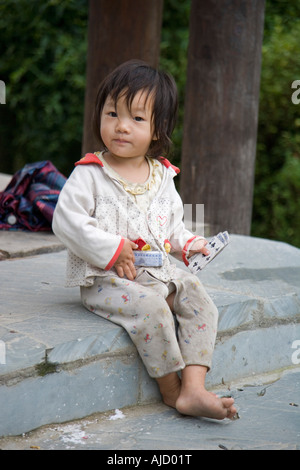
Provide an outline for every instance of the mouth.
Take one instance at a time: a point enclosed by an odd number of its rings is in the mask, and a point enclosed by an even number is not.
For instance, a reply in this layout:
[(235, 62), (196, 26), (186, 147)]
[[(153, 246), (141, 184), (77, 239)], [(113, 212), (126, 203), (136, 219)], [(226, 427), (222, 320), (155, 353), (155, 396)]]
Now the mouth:
[(129, 141), (122, 139), (114, 139), (114, 142), (118, 144), (119, 145), (128, 144), (129, 142)]

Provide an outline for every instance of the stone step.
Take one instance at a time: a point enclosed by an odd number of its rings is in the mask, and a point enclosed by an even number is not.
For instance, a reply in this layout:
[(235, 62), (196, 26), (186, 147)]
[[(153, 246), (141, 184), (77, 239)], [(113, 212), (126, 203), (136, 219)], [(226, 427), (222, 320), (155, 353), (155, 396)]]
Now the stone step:
[(104, 413), (97, 413), (89, 417), (62, 424), (54, 424), (42, 427), (23, 436), (0, 438), (0, 449), (5, 450), (99, 450), (100, 464), (131, 464), (136, 467), (147, 468), (147, 464), (156, 467), (169, 464), (197, 465), (200, 456), (198, 451), (205, 450), (300, 450), (300, 368), (283, 371), (278, 374), (269, 374), (250, 378), (250, 382), (233, 383), (230, 390), (224, 388), (215, 390), (220, 396), (230, 394), (235, 400), (239, 419), (219, 421), (179, 415), (174, 409), (159, 403), (115, 409)]
[[(19, 258), (8, 257), (0, 263), (1, 288), (0, 297), (0, 436), (17, 435), (49, 423), (59, 423), (114, 409), (160, 401), (160, 397), (155, 381), (149, 378), (127, 334), (119, 327), (88, 312), (81, 304), (78, 288), (66, 289), (64, 283), (66, 251), (53, 251), (49, 253)], [(218, 307), (220, 315), (219, 328), (212, 370), (208, 375), (207, 384), (210, 388), (242, 378), (277, 370), (295, 365), (300, 357), (297, 350), (300, 339), (300, 250), (284, 243), (233, 235), (229, 246), (198, 275)], [(0, 249), (9, 252), (0, 240)]]

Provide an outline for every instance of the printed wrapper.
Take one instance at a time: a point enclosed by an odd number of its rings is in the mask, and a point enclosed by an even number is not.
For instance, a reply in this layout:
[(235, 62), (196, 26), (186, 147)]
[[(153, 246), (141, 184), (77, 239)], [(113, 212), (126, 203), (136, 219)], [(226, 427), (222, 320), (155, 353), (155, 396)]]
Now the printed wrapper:
[(135, 260), (134, 264), (135, 266), (154, 267), (158, 267), (163, 265), (163, 257), (161, 252), (157, 251), (134, 251)]

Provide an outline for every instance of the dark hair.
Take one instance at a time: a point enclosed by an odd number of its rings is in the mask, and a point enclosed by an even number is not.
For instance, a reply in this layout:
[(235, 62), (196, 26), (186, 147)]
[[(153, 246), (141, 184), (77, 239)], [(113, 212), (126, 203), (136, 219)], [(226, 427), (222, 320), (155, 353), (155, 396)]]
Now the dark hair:
[(176, 122), (178, 102), (176, 85), (173, 77), (165, 72), (154, 69), (144, 62), (139, 60), (132, 60), (126, 62), (119, 66), (104, 79), (100, 85), (97, 95), (93, 119), (93, 128), (95, 135), (102, 145), (105, 148), (100, 132), (101, 115), (106, 99), (110, 95), (116, 104), (119, 96), (125, 96), (129, 110), (133, 100), (138, 91), (143, 90), (147, 93), (146, 100), (150, 95), (154, 97), (152, 117), (154, 128), (154, 134), (158, 140), (152, 140), (147, 154), (156, 158), (162, 155), (167, 155), (171, 146), (171, 136)]

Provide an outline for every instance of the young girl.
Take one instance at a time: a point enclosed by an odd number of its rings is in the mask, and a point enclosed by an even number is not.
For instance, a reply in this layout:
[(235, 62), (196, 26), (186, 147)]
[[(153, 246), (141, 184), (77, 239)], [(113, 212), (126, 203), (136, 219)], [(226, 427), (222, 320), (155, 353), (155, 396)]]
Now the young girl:
[[(76, 167), (63, 188), (53, 217), (53, 231), (68, 248), (67, 286), (80, 286), (83, 305), (89, 310), (125, 328), (136, 347), (150, 376), (156, 379), (164, 401), (168, 405), (174, 407), (182, 414), (220, 419), (233, 418), (236, 412), (232, 398), (219, 398), (205, 389), (205, 376), (211, 365), (217, 327), (217, 310), (197, 277), (176, 267), (170, 260), (169, 252), (187, 263), (187, 258), (198, 252), (207, 254), (206, 240), (187, 231), (183, 223), (183, 206), (172, 179), (180, 171), (161, 155), (167, 154), (176, 117), (177, 105), (177, 89), (172, 77), (139, 61), (129, 61), (117, 68), (100, 85), (95, 106), (94, 123), (95, 131), (104, 150), (86, 156), (76, 163)], [(136, 249), (147, 249), (160, 252), (163, 260), (161, 266), (139, 267), (134, 265)], [(178, 335), (175, 328), (174, 315), (178, 322)]]

